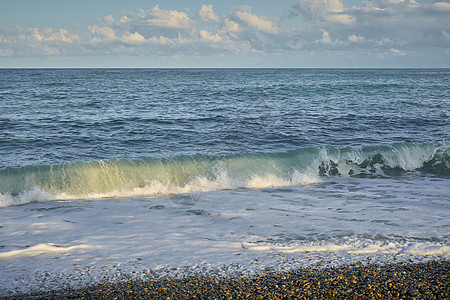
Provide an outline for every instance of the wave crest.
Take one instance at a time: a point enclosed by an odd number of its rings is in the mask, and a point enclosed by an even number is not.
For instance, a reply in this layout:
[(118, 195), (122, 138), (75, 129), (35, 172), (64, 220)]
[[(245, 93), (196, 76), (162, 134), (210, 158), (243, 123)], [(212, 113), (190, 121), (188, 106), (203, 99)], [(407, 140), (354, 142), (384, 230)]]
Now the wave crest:
[(441, 176), (450, 176), (450, 147), (436, 147), (425, 144), (398, 144), (387, 146), (355, 148), (351, 147), (319, 147), (305, 148), (282, 153), (248, 153), (223, 156), (197, 155), (158, 159), (151, 158), (138, 160), (117, 160), (73, 163), (54, 166), (39, 166), (0, 170), (0, 206), (17, 205), (31, 202), (58, 199), (88, 199), (110, 197), (128, 197), (146, 195), (189, 193), (193, 191), (204, 191), (240, 188), (264, 188), (315, 183), (320, 182), (324, 176), (352, 176), (359, 177), (382, 176), (397, 176), (412, 171), (430, 173)]

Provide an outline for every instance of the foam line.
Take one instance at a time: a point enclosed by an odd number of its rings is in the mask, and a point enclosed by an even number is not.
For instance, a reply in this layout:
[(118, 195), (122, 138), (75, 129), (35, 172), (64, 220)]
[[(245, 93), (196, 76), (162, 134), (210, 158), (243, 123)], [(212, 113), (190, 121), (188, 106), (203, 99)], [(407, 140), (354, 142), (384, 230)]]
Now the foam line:
[(87, 245), (79, 245), (66, 247), (53, 244), (39, 244), (25, 249), (8, 251), (6, 252), (0, 252), (0, 259), (4, 259), (22, 257), (32, 257), (45, 254), (56, 253), (62, 253), (80, 249), (88, 249), (94, 247)]

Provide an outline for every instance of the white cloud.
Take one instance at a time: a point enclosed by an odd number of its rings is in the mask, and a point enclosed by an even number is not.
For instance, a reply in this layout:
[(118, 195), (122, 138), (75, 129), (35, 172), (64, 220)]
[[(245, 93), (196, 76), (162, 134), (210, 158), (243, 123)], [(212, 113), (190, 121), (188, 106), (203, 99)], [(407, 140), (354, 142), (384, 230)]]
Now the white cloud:
[(432, 3), (433, 8), (434, 8), (440, 11), (445, 12), (450, 12), (450, 3), (444, 2), (437, 2), (433, 4)]
[(348, 41), (355, 43), (360, 43), (364, 41), (366, 39), (362, 36), (358, 36), (354, 34), (353, 34), (348, 37)]
[(129, 20), (130, 19), (126, 16), (122, 16), (119, 21), (119, 23), (127, 23)]
[(29, 28), (25, 29), (17, 26), (13, 28), (0, 28), (0, 50), (1, 56), (37, 56), (58, 55), (70, 52), (70, 49), (76, 48), (80, 41), (79, 35), (70, 33), (68, 30), (62, 29), (55, 30), (52, 28)]
[(391, 54), (398, 56), (403, 56), (407, 54), (403, 51), (393, 48), (392, 48), (388, 50), (392, 53)]
[(311, 0), (300, 0), (298, 5), (301, 12), (305, 17), (312, 19), (319, 17), (325, 17), (329, 13), (343, 12), (343, 3), (339, 0), (327, 0), (323, 1)]
[(208, 41), (214, 42), (218, 42), (222, 41), (222, 38), (217, 34), (212, 34), (209, 32), (205, 30), (201, 30), (199, 33), (201, 39)]
[(279, 33), (279, 29), (270, 18), (262, 16), (262, 17), (257, 16), (245, 11), (238, 11), (235, 13), (238, 18), (254, 28), (256, 30), (268, 33), (275, 34)]
[(115, 21), (112, 15), (109, 15), (105, 17), (104, 18), (105, 21), (109, 26), (114, 24)]
[(235, 22), (231, 21), (227, 18), (226, 20), (225, 18), (225, 27), (228, 32), (235, 32), (239, 31), (239, 24)]
[(105, 39), (107, 40), (111, 40), (115, 38), (115, 34), (114, 30), (109, 27), (104, 26), (100, 26), (92, 25), (93, 26), (89, 26), (88, 28), (90, 32), (94, 37), (93, 37), (96, 42), (101, 41)]
[(297, 4), (293, 6), (292, 11), (290, 15), (296, 15), (301, 14), (305, 18), (309, 20), (316, 21), (329, 21), (341, 23), (350, 23), (355, 20), (349, 15), (344, 13), (344, 9), (342, 1), (338, 0), (326, 0), (322, 1), (312, 0), (299, 0)]
[(50, 40), (60, 40), (64, 42), (71, 43), (78, 39), (78, 36), (76, 35), (70, 35), (68, 31), (64, 29), (59, 29), (59, 31), (51, 35)]
[(337, 13), (335, 14), (328, 14), (327, 17), (328, 20), (331, 21), (339, 23), (350, 23), (354, 22), (354, 18), (347, 14)]
[(146, 40), (142, 35), (137, 32), (133, 33), (128, 35), (124, 34), (121, 39), (123, 42), (131, 44), (139, 44), (145, 42)]
[(240, 31), (240, 27), (239, 24), (226, 18), (223, 23), (223, 27), (222, 28), (219, 32), (220, 34), (225, 35), (225, 34), (229, 35), (229, 36), (237, 39), (237, 32)]
[(111, 15), (97, 19), (85, 28), (74, 30), (47, 28), (0, 27), (0, 56), (14, 56), (77, 55), (133, 54), (156, 57), (180, 55), (184, 57), (208, 55), (225, 55), (231, 53), (243, 56), (251, 53), (270, 54), (289, 57), (300, 57), (306, 53), (339, 53), (341, 58), (346, 53), (350, 56), (357, 50), (375, 57), (381, 53), (383, 57), (407, 56), (413, 53), (429, 53), (428, 49), (438, 49), (432, 53), (444, 53), (450, 49), (450, 3), (442, 2), (423, 4), (412, 1), (394, 1), (386, 0), (366, 1), (360, 6), (345, 8), (342, 4), (342, 0), (298, 0), (284, 16), (294, 18), (302, 15), (302, 22), (295, 27), (295, 22), (289, 22), (289, 26), (284, 26), (279, 17), (257, 15), (253, 13), (251, 7), (243, 6), (234, 8), (227, 14), (220, 16), (215, 13), (212, 5), (203, 5), (199, 10), (189, 14), (183, 11), (160, 9), (158, 5), (149, 10), (140, 10), (136, 12), (125, 12), (115, 17)]
[(159, 45), (173, 46), (177, 43), (173, 40), (162, 36), (158, 37), (152, 37), (148, 39), (148, 41), (150, 44)]
[[(46, 28), (42, 29), (36, 28), (32, 28), (29, 32), (30, 34), (28, 38), (36, 39), (38, 41), (59, 41), (67, 43), (73, 43), (79, 37), (76, 35), (70, 35), (68, 31), (64, 29), (59, 29), (58, 31), (54, 32), (52, 28)], [(22, 38), (27, 38), (24, 36), (22, 36)]]
[(332, 43), (329, 32), (328, 32), (324, 30), (322, 30), (322, 38), (320, 40), (321, 43), (326, 44), (332, 44)]
[(168, 28), (189, 28), (192, 26), (192, 22), (185, 12), (179, 12), (175, 10), (161, 10), (157, 4), (155, 7), (148, 11), (142, 11), (140, 17), (145, 19), (144, 23), (153, 26)]
[(199, 13), (199, 15), (203, 21), (208, 22), (212, 21), (213, 22), (219, 22), (220, 20), (219, 16), (213, 11), (213, 6), (211, 5), (203, 5), (200, 10)]

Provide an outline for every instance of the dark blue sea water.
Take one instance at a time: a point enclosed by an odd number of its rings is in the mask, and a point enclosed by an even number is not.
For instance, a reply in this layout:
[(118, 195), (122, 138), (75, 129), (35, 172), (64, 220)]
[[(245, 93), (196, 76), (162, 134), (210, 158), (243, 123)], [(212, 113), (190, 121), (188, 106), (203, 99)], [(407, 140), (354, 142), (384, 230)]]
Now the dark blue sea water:
[(109, 278), (118, 281), (122, 275), (132, 276), (167, 267), (200, 266), (214, 269), (224, 264), (248, 274), (270, 269), (288, 269), (308, 265), (350, 263), (357, 261), (390, 262), (450, 258), (450, 69), (1, 69), (0, 74), (0, 294), (10, 295), (11, 291), (56, 288), (55, 283), (79, 281), (84, 284)]

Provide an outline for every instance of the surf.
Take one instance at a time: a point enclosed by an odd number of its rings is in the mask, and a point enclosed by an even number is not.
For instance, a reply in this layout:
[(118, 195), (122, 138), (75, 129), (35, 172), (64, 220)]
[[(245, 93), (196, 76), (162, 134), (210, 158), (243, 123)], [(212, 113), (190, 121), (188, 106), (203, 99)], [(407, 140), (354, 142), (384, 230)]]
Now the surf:
[(359, 147), (337, 147), (329, 146), (302, 148), (286, 152), (260, 153), (242, 153), (230, 155), (217, 155), (201, 154), (159, 158), (146, 158), (135, 160), (115, 160), (71, 163), (46, 166), (30, 166), (19, 168), (8, 168), (0, 170), (0, 206), (23, 204), (36, 201), (90, 199), (143, 196), (166, 194), (177, 194), (226, 189), (247, 188), (266, 188), (319, 183), (326, 177), (372, 177), (397, 176), (413, 172), (432, 174), (434, 176), (450, 177), (450, 147), (438, 147), (427, 144), (392, 144), (394, 145)]

